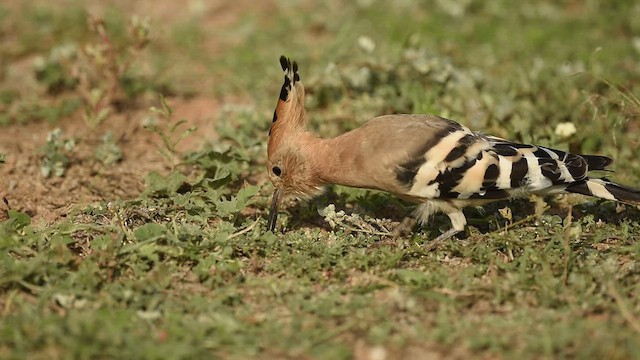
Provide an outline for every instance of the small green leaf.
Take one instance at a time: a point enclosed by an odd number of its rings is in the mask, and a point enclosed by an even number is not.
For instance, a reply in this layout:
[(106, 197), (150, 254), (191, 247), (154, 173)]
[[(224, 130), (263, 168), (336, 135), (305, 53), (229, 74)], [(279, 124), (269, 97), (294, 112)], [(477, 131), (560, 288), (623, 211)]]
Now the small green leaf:
[(111, 111), (110, 108), (106, 107), (100, 110), (97, 115), (94, 122), (95, 125), (101, 124), (109, 116)]
[(115, 140), (112, 132), (107, 132), (102, 138), (100, 145), (99, 144), (94, 153), (95, 158), (97, 159), (105, 165), (111, 165), (121, 160), (123, 155), (121, 149), (118, 145)]
[(245, 207), (257, 192), (260, 189), (257, 186), (249, 185), (239, 191), (236, 196), (231, 196), (229, 200), (221, 199), (216, 202), (216, 209), (221, 216), (228, 216), (238, 212), (245, 208)]
[(170, 132), (174, 132), (177, 128), (183, 124), (187, 123), (187, 120), (185, 119), (181, 119), (170, 126), (169, 129)]
[(8, 210), (9, 219), (10, 221), (12, 220), (17, 227), (15, 229), (19, 229), (27, 226), (31, 224), (31, 219), (29, 215), (15, 210)]
[(225, 217), (230, 215), (240, 210), (240, 209), (237, 203), (237, 199), (233, 196), (228, 200), (223, 199), (216, 202), (216, 210), (218, 211), (219, 215)]
[(159, 224), (155, 223), (149, 223), (141, 226), (134, 230), (134, 234), (136, 239), (140, 242), (158, 237), (166, 233), (167, 229), (163, 226)]
[(238, 191), (237, 198), (238, 203), (241, 204), (242, 208), (244, 208), (257, 193), (258, 192), (260, 188), (258, 186), (252, 185), (248, 185)]
[(172, 113), (173, 115), (173, 111), (172, 109), (163, 95), (160, 96), (163, 112), (167, 118), (171, 117)]
[(182, 186), (186, 184), (186, 176), (178, 172), (173, 172), (165, 177), (155, 172), (151, 172), (145, 179), (147, 186), (143, 194), (146, 196), (153, 195), (164, 195), (175, 194)]
[(417, 284), (422, 284), (427, 280), (427, 276), (424, 272), (406, 269), (396, 269), (395, 274), (398, 279), (401, 283), (409, 285), (410, 284), (419, 285)]
[(0, 239), (4, 241), (9, 239), (9, 237), (3, 239), (3, 235), (12, 235), (21, 232), (23, 229), (31, 224), (31, 220), (30, 216), (24, 213), (13, 210), (8, 210), (9, 219), (1, 223), (0, 224)]

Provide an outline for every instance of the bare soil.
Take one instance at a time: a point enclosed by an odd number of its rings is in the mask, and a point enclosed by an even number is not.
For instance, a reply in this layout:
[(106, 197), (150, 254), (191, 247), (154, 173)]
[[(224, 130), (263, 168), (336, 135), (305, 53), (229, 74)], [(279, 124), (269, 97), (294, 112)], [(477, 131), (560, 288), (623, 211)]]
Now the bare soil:
[[(151, 171), (166, 172), (170, 163), (156, 151), (161, 143), (159, 136), (143, 128), (142, 119), (150, 114), (147, 105), (111, 115), (98, 129), (90, 129), (82, 118), (80, 111), (53, 124), (42, 122), (18, 124), (0, 128), (0, 152), (7, 153), (6, 164), (0, 167), (0, 221), (6, 218), (8, 208), (28, 213), (36, 223), (49, 224), (67, 216), (74, 207), (97, 201), (106, 201), (136, 197), (144, 188), (143, 178)], [(150, 17), (157, 33), (155, 37), (168, 36), (171, 25), (186, 21), (195, 16), (207, 27), (222, 29), (234, 26), (246, 11), (259, 11), (268, 9), (271, 1), (255, 2), (243, 0), (232, 2), (217, 0), (204, 3), (193, 1), (187, 5), (181, 2), (123, 1), (118, 0), (107, 5), (127, 13)], [(195, 150), (206, 140), (215, 138), (214, 124), (222, 103), (204, 94), (207, 87), (211, 87), (211, 80), (203, 76), (199, 86), (203, 88), (201, 94), (191, 99), (175, 98), (167, 99), (174, 110), (174, 119), (187, 119), (187, 126), (197, 126), (198, 130), (181, 143), (181, 150)], [(61, 128), (65, 138), (75, 138), (78, 144), (72, 154), (72, 162), (63, 177), (44, 178), (40, 170), (42, 154), (40, 148), (45, 142), (47, 134), (54, 128)], [(104, 166), (92, 156), (102, 136), (106, 131), (112, 131), (123, 153), (123, 159), (114, 165)], [(15, 80), (31, 86), (36, 86), (33, 78), (31, 67), (32, 59), (26, 58), (11, 65)], [(202, 48), (214, 56), (233, 44), (233, 40), (211, 37)], [(88, 0), (84, 6), (89, 14), (100, 16), (108, 8), (103, 1)], [(11, 8), (21, 6), (16, 2)], [(7, 44), (11, 45), (11, 39), (7, 39)]]
[[(51, 125), (40, 122), (3, 128), (0, 132), (0, 151), (7, 153), (7, 163), (0, 168), (0, 197), (7, 200), (0, 205), (5, 210), (9, 208), (30, 214), (36, 222), (51, 223), (67, 215), (75, 206), (96, 201), (135, 198), (144, 188), (143, 178), (151, 171), (163, 173), (169, 170), (169, 163), (158, 151), (161, 141), (159, 136), (143, 128), (142, 119), (150, 114), (146, 109), (111, 116), (104, 125), (94, 130), (87, 127), (79, 113)], [(216, 101), (203, 97), (187, 100), (169, 99), (176, 118), (188, 120), (187, 126), (198, 126), (197, 130), (180, 145), (183, 150), (197, 149), (204, 141), (215, 137), (213, 126), (220, 107)], [(42, 155), (40, 149), (48, 133), (55, 127), (61, 128), (65, 138), (76, 138), (77, 144), (71, 155), (71, 164), (63, 176), (46, 178), (40, 172)], [(108, 131), (112, 132), (123, 153), (122, 161), (106, 167), (96, 160), (93, 154), (101, 136)], [(6, 211), (0, 211), (0, 220), (6, 216)]]

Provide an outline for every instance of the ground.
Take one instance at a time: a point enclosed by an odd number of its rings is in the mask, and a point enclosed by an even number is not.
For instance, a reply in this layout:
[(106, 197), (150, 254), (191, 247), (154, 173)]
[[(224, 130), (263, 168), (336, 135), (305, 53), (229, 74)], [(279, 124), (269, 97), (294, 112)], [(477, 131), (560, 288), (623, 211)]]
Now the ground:
[(614, 172), (598, 174), (640, 188), (640, 100), (640, 7), (632, 2), (616, 4), (578, 1), (512, 2), (435, 1), (428, 3), (360, 1), (349, 4), (339, 1), (188, 1), (183, 3), (72, 1), (3, 2), (0, 7), (0, 157), (0, 241), (0, 358), (331, 358), (350, 359), (529, 358), (635, 358), (640, 351), (640, 208), (573, 195), (503, 202), (465, 211), (471, 225), (468, 239), (451, 239), (433, 249), (428, 243), (450, 225), (443, 215), (424, 226), (394, 237), (393, 230), (412, 211), (411, 206), (385, 193), (331, 186), (318, 200), (286, 202), (274, 234), (266, 230), (266, 217), (272, 190), (264, 169), (267, 133), (283, 77), (277, 60), (282, 53), (299, 62), (311, 129), (324, 136), (335, 136), (383, 113), (431, 113), (451, 118), (483, 133), (583, 153), (603, 154), (615, 158)]
[[(127, 114), (119, 114), (110, 119), (109, 124), (105, 124), (87, 134), (86, 126), (78, 113), (48, 126), (38, 123), (7, 127), (0, 135), (3, 151), (9, 154), (6, 165), (0, 170), (2, 185), (0, 195), (7, 200), (9, 208), (29, 214), (35, 223), (50, 224), (61, 218), (65, 218), (74, 207), (97, 201), (110, 201), (116, 199), (129, 199), (139, 195), (144, 188), (144, 178), (150, 171), (167, 172), (169, 167), (165, 160), (157, 151), (159, 142), (156, 135), (144, 129), (141, 120), (148, 115), (148, 110), (140, 110)], [(69, 167), (64, 177), (46, 178), (40, 175), (39, 147), (41, 139), (45, 139), (48, 133), (56, 127), (64, 129), (66, 137), (85, 139), (76, 147), (74, 162)], [(195, 147), (206, 139), (215, 139), (213, 125), (221, 106), (214, 100), (202, 97), (187, 100), (171, 99), (176, 117), (190, 119), (188, 126), (197, 126), (199, 130), (196, 135), (188, 139), (189, 143), (180, 144), (186, 149)], [(118, 140), (124, 155), (121, 161), (108, 168), (104, 167), (92, 160), (92, 154), (98, 140), (90, 137), (96, 133), (100, 134), (110, 130)]]
[[(0, 196), (6, 198), (11, 208), (30, 214), (34, 221), (49, 224), (66, 215), (74, 206), (100, 200), (108, 201), (118, 198), (131, 198), (140, 194), (144, 187), (143, 178), (151, 171), (167, 171), (167, 165), (156, 151), (158, 144), (154, 134), (143, 129), (142, 120), (149, 115), (148, 107), (138, 105), (135, 109), (117, 114), (96, 129), (88, 129), (79, 111), (61, 118), (53, 124), (29, 123), (18, 126), (6, 126), (0, 134), (1, 151), (10, 154), (6, 165), (0, 169)], [(170, 99), (176, 118), (188, 120), (188, 126), (197, 126), (200, 130), (181, 144), (183, 150), (196, 148), (206, 139), (215, 139), (214, 122), (219, 115), (221, 107), (220, 102), (210, 96), (200, 96), (196, 98), (185, 99), (178, 97)], [(66, 137), (83, 139), (76, 151), (76, 156), (65, 177), (47, 179), (40, 176), (39, 151), (41, 140), (54, 128), (64, 129)], [(174, 6), (151, 6), (152, 2), (140, 1), (130, 6), (125, 2), (118, 2), (109, 9), (99, 2), (88, 2), (80, 8), (95, 16), (102, 16), (111, 9), (126, 8), (127, 13), (144, 14), (158, 23), (168, 22), (173, 24), (186, 20), (176, 15)], [(121, 146), (124, 158), (109, 169), (98, 169), (88, 156), (96, 145), (96, 134), (112, 131)], [(250, 5), (246, 2), (239, 2), (230, 7), (224, 1), (208, 2), (205, 18), (200, 21), (221, 26), (233, 26)], [(36, 54), (24, 54), (23, 58), (7, 66), (6, 74), (20, 74), (4, 82), (6, 86), (20, 89), (26, 75), (31, 83), (35, 83), (35, 74), (31, 69)], [(225, 46), (216, 36), (208, 38), (202, 49), (211, 52), (218, 51)], [(16, 4), (4, 7), (10, 12), (25, 11), (26, 6)], [(17, 37), (5, 33), (6, 41), (15, 42)], [(33, 9), (46, 8), (42, 3), (34, 5)], [(198, 2), (192, 2), (193, 6), (197, 6)]]

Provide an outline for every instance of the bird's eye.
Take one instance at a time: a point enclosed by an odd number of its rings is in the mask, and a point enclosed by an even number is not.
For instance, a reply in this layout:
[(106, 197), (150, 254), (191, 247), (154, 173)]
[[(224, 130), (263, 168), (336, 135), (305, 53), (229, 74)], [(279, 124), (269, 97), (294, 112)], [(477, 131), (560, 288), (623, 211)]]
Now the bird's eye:
[(272, 169), (272, 171), (275, 175), (279, 177), (281, 175), (282, 171), (279, 166), (274, 166)]

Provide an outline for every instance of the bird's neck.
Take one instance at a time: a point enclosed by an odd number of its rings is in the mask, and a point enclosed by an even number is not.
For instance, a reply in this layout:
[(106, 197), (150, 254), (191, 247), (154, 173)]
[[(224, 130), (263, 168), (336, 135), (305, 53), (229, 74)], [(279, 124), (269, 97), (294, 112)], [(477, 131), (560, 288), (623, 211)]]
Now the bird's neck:
[(351, 133), (346, 133), (334, 138), (320, 138), (309, 132), (305, 132), (301, 137), (302, 143), (306, 145), (301, 147), (305, 150), (305, 156), (311, 165), (316, 177), (324, 184), (335, 184), (356, 187), (370, 187), (369, 185), (362, 182), (364, 178), (362, 172), (362, 163), (365, 159)]

